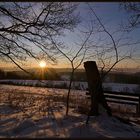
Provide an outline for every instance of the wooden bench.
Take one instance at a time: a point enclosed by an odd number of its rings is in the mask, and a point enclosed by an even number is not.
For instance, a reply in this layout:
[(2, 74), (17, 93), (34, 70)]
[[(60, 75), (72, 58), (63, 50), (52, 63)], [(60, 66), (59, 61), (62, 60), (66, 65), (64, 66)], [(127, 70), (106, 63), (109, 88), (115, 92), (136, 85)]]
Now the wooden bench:
[[(104, 91), (104, 94), (107, 101), (108, 102), (116, 103), (121, 104), (135, 105), (136, 107), (136, 113), (140, 115), (140, 94), (136, 93), (129, 93), (123, 92), (109, 91)], [(86, 95), (90, 95), (89, 92), (86, 92)], [(86, 97), (89, 98), (90, 98), (90, 96)]]

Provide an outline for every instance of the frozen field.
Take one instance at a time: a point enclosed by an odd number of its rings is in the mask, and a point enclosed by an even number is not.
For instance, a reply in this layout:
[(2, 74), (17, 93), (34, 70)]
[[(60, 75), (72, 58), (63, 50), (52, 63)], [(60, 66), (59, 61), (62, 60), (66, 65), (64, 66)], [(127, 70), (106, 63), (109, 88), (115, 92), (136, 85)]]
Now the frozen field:
[[(115, 117), (108, 117), (105, 112), (98, 117), (91, 117), (88, 126), (85, 123), (87, 116), (79, 113), (76, 110), (71, 103), (70, 108), (69, 116), (65, 116), (65, 98), (67, 90), (62, 89), (33, 87), (18, 86), (4, 85), (0, 85), (0, 138), (9, 137), (15, 138), (19, 137), (40, 138), (51, 138), (55, 137), (74, 138), (78, 137), (81, 138), (140, 138), (140, 125), (135, 124), (131, 123), (126, 124), (119, 120)], [(77, 91), (73, 90), (71, 97), (75, 97), (76, 100), (72, 100), (75, 107), (80, 100), (84, 100), (85, 98), (83, 91)]]
[[(42, 86), (54, 88), (60, 88), (65, 89), (63, 88), (68, 88), (69, 81), (52, 81), (42, 80), (42, 82), (41, 82), (37, 80), (0, 80), (0, 83), (5, 84), (24, 85), (22, 86)], [(120, 91), (124, 92), (133, 93), (140, 93), (140, 85), (134, 84), (130, 84), (114, 83), (103, 83), (103, 88), (106, 90), (117, 91), (121, 92)], [(72, 88), (74, 89), (83, 90), (83, 91), (87, 90), (88, 86), (87, 82), (80, 82), (76, 81), (72, 83)]]

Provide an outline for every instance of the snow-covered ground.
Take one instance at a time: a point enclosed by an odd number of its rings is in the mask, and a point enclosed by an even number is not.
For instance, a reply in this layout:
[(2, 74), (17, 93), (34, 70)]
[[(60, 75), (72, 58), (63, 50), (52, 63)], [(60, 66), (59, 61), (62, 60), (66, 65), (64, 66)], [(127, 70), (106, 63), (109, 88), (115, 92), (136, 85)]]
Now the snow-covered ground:
[[(29, 85), (36, 86), (43, 86), (50, 87), (63, 88), (67, 88), (69, 83), (69, 81), (52, 81), (42, 80), (42, 82), (41, 82), (37, 80), (0, 80), (0, 83), (9, 84), (21, 85), (25, 86), (23, 85), (29, 86), (27, 85), (31, 86)], [(122, 91), (126, 92), (131, 93), (137, 92), (138, 94), (140, 91), (140, 85), (134, 84), (130, 84), (114, 83), (103, 83), (103, 88), (108, 90), (115, 91), (124, 92)], [(76, 81), (72, 83), (72, 88), (74, 89), (85, 90), (89, 87), (88, 86), (87, 82), (80, 82)]]
[[(140, 125), (132, 124), (126, 124), (119, 120), (115, 117), (108, 117), (104, 111), (100, 116), (96, 117), (91, 117), (88, 125), (85, 123), (87, 116), (76, 112), (75, 108), (70, 108), (69, 116), (65, 116), (65, 102), (58, 100), (58, 98), (55, 99), (51, 97), (58, 96), (63, 96), (68, 91), (63, 89), (57, 89), (34, 87), (17, 86), (5, 85), (0, 85), (0, 138), (8, 137), (15, 138), (23, 137), (34, 138), (51, 138), (55, 137), (74, 138), (140, 138)], [(71, 92), (78, 92), (79, 98), (83, 91), (73, 91)], [(84, 98), (84, 96), (81, 97)]]

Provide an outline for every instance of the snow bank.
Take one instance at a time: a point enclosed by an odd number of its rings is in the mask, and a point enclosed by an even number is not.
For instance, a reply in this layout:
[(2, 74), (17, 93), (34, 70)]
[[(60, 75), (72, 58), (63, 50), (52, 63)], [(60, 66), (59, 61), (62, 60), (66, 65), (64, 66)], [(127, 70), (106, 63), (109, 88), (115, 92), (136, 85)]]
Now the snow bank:
[[(0, 83), (3, 84), (10, 84), (26, 86), (35, 86), (39, 87), (40, 86), (47, 87), (51, 87), (64, 89), (68, 88), (69, 82), (70, 81), (52, 81), (42, 80), (42, 82), (41, 82), (37, 80), (0, 80)], [(106, 90), (116, 91), (121, 92), (119, 91), (123, 92), (127, 92), (129, 93), (138, 92), (139, 94), (140, 89), (140, 85), (134, 84), (129, 84), (113, 83), (103, 83), (103, 88)], [(87, 82), (78, 82), (76, 81), (72, 83), (72, 87), (73, 89), (82, 90), (84, 91), (87, 90), (88, 86)]]
[(15, 91), (29, 92), (33, 97), (36, 96), (36, 93), (43, 95), (45, 99), (43, 100), (36, 99), (37, 102), (35, 102), (23, 110), (19, 108), (16, 108), (4, 102), (5, 96), (1, 96), (0, 111), (0, 138), (140, 138), (140, 125), (125, 123), (119, 120), (115, 117), (109, 117), (105, 112), (97, 117), (90, 117), (89, 123), (90, 124), (86, 125), (87, 116), (79, 113), (77, 113), (75, 109), (70, 108), (69, 116), (65, 116), (66, 107), (64, 102), (58, 102), (53, 101), (51, 105), (47, 104), (47, 100), (46, 95), (55, 95), (59, 94), (59, 95), (67, 93), (67, 90), (41, 88), (37, 87), (13, 86), (5, 85), (0, 86), (0, 95), (5, 95), (12, 92), (13, 90)]
[(2, 117), (0, 121), (0, 138), (52, 138), (139, 138), (140, 136), (140, 126), (135, 126), (131, 124), (127, 124), (123, 123), (116, 118), (114, 117), (109, 117), (105, 114), (100, 115), (102, 116), (96, 117), (90, 117), (90, 119), (89, 124), (85, 124), (85, 123), (87, 116), (78, 114), (79, 113), (74, 113), (71, 109), (68, 117), (67, 118), (64, 114), (65, 109), (64, 109), (59, 112), (54, 111), (44, 117), (40, 116), (37, 120), (33, 120), (32, 117), (28, 118), (23, 118), (23, 116), (22, 115), (23, 120), (20, 120), (21, 114), (19, 113), (20, 114), (16, 116), (13, 114), (9, 115), (10, 120), (7, 118)]

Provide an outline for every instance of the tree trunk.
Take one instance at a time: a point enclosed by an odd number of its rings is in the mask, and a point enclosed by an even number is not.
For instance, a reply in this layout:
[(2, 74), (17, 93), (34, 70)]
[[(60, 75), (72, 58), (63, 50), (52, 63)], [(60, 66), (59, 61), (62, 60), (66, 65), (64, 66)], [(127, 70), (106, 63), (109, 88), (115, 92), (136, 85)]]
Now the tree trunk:
[(95, 61), (88, 61), (84, 63), (84, 65), (86, 72), (88, 84), (89, 90), (89, 92), (91, 96), (91, 107), (88, 117), (89, 119), (89, 116), (95, 116), (99, 115), (99, 108), (98, 110), (99, 103), (105, 108), (109, 116), (110, 114), (111, 116), (111, 111), (105, 99), (105, 97), (103, 93), (102, 84), (102, 83), (98, 69)]
[(67, 104), (66, 111), (66, 115), (68, 115), (69, 107), (69, 99), (71, 88), (72, 83), (73, 79), (74, 70), (72, 70), (70, 80), (68, 91), (67, 98)]

